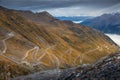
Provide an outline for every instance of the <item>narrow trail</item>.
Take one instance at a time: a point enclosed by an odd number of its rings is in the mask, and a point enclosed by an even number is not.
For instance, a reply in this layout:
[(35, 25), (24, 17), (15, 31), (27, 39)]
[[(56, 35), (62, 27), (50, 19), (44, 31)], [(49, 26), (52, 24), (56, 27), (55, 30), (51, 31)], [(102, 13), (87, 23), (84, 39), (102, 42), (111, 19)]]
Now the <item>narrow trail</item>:
[(13, 62), (13, 63), (20, 64), (19, 62), (13, 59), (2, 54), (0, 54), (0, 55)]
[(8, 39), (13, 37), (15, 35), (11, 32), (9, 33), (8, 33), (7, 37), (8, 35), (8, 37), (2, 40), (2, 43), (3, 51), (0, 51), (0, 55), (4, 57), (5, 58), (6, 58), (11, 61), (18, 64), (20, 63), (15, 60), (11, 58), (4, 55), (5, 52), (6, 54), (7, 49), (6, 40), (8, 40)]
[(99, 47), (95, 48), (97, 49), (90, 50), (84, 53), (80, 54), (79, 55), (74, 61), (74, 64), (76, 64), (76, 62), (79, 58), (80, 60), (79, 61), (82, 65), (83, 61), (83, 55), (85, 55), (89, 53), (93, 52), (101, 48)]
[[(22, 59), (23, 60), (25, 60), (28, 56), (30, 52), (34, 50), (33, 55), (37, 54), (37, 53), (39, 49), (38, 45), (37, 47), (36, 45), (35, 47), (27, 51)], [(34, 57), (34, 59), (35, 59), (35, 58)]]
[[(73, 49), (71, 48), (69, 49), (68, 49), (64, 52), (65, 53), (61, 55), (61, 60), (65, 55), (69, 55), (69, 61), (71, 62), (72, 55)], [(59, 62), (62, 63), (62, 61)]]
[(44, 63), (40, 61), (46, 54), (46, 53), (43, 48), (41, 48), (42, 52), (41, 51), (41, 56), (38, 57), (40, 58), (36, 58), (36, 57), (37, 54), (33, 55), (36, 56), (34, 58), (36, 59), (35, 62), (36, 60), (36, 64), (32, 64), (32, 66), (36, 66), (36, 65), (40, 64), (40, 65)]
[(38, 54), (34, 54), (34, 59), (36, 59), (35, 62), (36, 60), (36, 64), (31, 64), (34, 66), (40, 64), (40, 65), (44, 63), (40, 61), (46, 54), (49, 56), (51, 63), (52, 65), (53, 63), (53, 65), (57, 63), (57, 65), (55, 66), (59, 67), (60, 63), (58, 58), (53, 54), (49, 53), (48, 50), (50, 50), (54, 49), (56, 45), (52, 45), (54, 46), (47, 46), (49, 47), (45, 49), (41, 48), (42, 52), (41, 51), (41, 56), (38, 58), (36, 58), (36, 55)]
[(79, 62), (79, 63), (83, 63), (82, 62), (81, 58), (82, 60), (81, 55), (80, 55), (76, 58), (75, 58), (74, 62), (75, 66), (77, 63), (76, 63), (78, 59), (80, 59)]
[(92, 50), (90, 50), (86, 52), (81, 55), (81, 54), (74, 60), (74, 64), (76, 64), (76, 62), (79, 58), (80, 60), (79, 61), (82, 65), (83, 61), (83, 56), (90, 53), (95, 51), (98, 50), (102, 51), (103, 48), (104, 48), (108, 49), (109, 54), (111, 52), (109, 50), (116, 45), (113, 45), (109, 48), (108, 47), (104, 45), (102, 48), (102, 46), (100, 47), (101, 46), (97, 46), (97, 48)]
[(83, 56), (87, 54), (95, 51), (100, 49), (100, 47), (97, 47), (97, 48), (84, 53), (81, 55), (81, 61), (83, 65)]
[(36, 54), (37, 56), (39, 49), (39, 47), (37, 46), (35, 46), (35, 50), (33, 56), (33, 57), (37, 63), (37, 61)]
[(43, 54), (37, 59), (38, 63), (45, 55), (46, 54), (43, 48), (40, 50), (42, 50), (41, 54)]
[(63, 54), (63, 56), (67, 54), (70, 56), (68, 56), (69, 58), (69, 62), (72, 62), (72, 55), (73, 49), (71, 48), (69, 49), (64, 53), (66, 54)]
[(2, 40), (2, 43), (3, 51), (0, 51), (0, 54), (2, 54), (6, 53), (7, 47), (6, 43), (4, 42), (10, 38), (12, 38), (14, 35), (12, 32), (10, 33), (8, 33), (8, 37)]
[(50, 60), (51, 60), (53, 65), (58, 69), (60, 65), (60, 62), (58, 58), (53, 54), (46, 53), (49, 54)]
[(37, 60), (37, 59), (35, 55), (38, 53), (39, 48), (40, 47), (36, 46), (35, 47), (27, 51), (23, 58), (22, 57), (22, 61), (20, 63), (24, 64), (22, 63), (24, 63), (28, 65), (32, 65), (33, 67), (34, 63), (30, 64), (29, 62), (25, 60), (28, 56), (30, 52), (34, 50), (34, 51), (32, 56), (36, 64)]
[(54, 49), (56, 45), (52, 45), (54, 46), (50, 46), (45, 50), (48, 55), (49, 56), (51, 61), (52, 61), (52, 64), (56, 64), (57, 62), (57, 65), (55, 65), (58, 69), (60, 65), (60, 62), (57, 56), (53, 55), (55, 54), (51, 54), (47, 51), (50, 49), (54, 50), (52, 49)]

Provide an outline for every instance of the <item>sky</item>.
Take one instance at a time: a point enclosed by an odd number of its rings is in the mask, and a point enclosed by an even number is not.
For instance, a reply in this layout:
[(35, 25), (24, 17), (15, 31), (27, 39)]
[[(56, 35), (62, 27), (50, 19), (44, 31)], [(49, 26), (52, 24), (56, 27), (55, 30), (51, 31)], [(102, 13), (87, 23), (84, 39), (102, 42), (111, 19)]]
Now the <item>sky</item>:
[(100, 15), (104, 13), (109, 13), (120, 12), (120, 0), (0, 0), (0, 5), (7, 8), (21, 10), (30, 10), (34, 12), (48, 11), (50, 13), (54, 16), (96, 16)]

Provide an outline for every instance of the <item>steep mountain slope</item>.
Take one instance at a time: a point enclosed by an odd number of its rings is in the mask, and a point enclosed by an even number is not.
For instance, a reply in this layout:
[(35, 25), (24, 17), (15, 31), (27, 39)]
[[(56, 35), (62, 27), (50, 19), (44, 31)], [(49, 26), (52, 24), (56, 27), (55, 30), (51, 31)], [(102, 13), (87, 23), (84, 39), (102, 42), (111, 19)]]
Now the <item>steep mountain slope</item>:
[(61, 21), (56, 19), (48, 13), (47, 12), (39, 13), (32, 13), (28, 11), (20, 11), (12, 10), (1, 7), (0, 8), (0, 31), (3, 35), (0, 34), (0, 59), (4, 61), (6, 60), (17, 65), (26, 67), (26, 65), (28, 69), (35, 70), (35, 71), (42, 70), (60, 68), (66, 68), (76, 66), (82, 64), (88, 63), (92, 63), (99, 59), (100, 58), (107, 55), (118, 51), (118, 46), (109, 38), (102, 33), (99, 32), (91, 28), (90, 28), (76, 24), (73, 23), (69, 21)]
[(83, 22), (81, 24), (92, 27), (93, 28), (97, 29), (105, 33), (118, 34), (120, 34), (120, 13), (116, 13), (114, 14), (104, 14), (98, 17), (94, 17), (96, 18), (86, 20)]

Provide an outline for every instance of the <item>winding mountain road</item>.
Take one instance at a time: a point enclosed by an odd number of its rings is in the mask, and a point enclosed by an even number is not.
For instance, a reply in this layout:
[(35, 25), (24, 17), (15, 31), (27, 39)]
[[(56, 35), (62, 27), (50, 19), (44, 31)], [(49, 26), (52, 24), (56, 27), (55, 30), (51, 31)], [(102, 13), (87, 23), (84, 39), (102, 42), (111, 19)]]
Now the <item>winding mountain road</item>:
[(34, 50), (33, 55), (34, 59), (36, 60), (35, 54), (36, 55), (38, 52), (39, 48), (40, 47), (36, 46), (35, 47), (27, 51), (22, 59), (23, 60), (25, 60), (28, 56), (30, 52)]
[[(6, 54), (7, 49), (6, 40), (7, 40), (13, 37), (14, 35), (11, 31), (11, 33), (8, 33), (6, 38), (0, 41), (2, 43), (0, 43), (2, 47), (0, 51), (0, 55), (18, 64), (23, 63), (29, 64), (30, 63), (25, 60), (28, 56), (30, 52), (34, 50), (32, 57), (34, 59), (35, 63), (31, 64), (34, 65), (43, 64), (43, 62), (41, 62), (41, 59), (47, 54), (49, 57), (52, 65), (56, 66), (58, 69), (61, 63), (62, 63), (60, 59), (57, 59), (59, 58), (55, 55), (49, 52), (48, 50), (52, 50), (55, 49), (56, 45), (51, 46), (47, 46), (49, 47), (45, 49), (41, 48), (42, 51), (40, 57), (39, 55), (38, 59), (36, 55), (39, 54), (38, 51), (39, 49), (40, 51), (39, 46), (35, 46), (31, 49), (26, 52), (22, 59), (22, 62), (18, 62), (11, 58), (4, 55), (5, 52)], [(82, 54), (80, 54), (75, 58), (74, 63), (74, 64), (78, 64), (76, 63), (78, 59), (80, 63), (83, 63), (83, 56), (92, 52), (96, 51), (97, 50), (101, 51), (103, 47), (104, 48), (108, 49), (108, 52), (110, 48), (109, 48), (105, 45), (104, 44), (102, 48), (102, 46), (97, 46), (97, 48), (92, 50), (90, 50)], [(67, 50), (66, 49), (65, 53), (61, 55), (61, 59), (66, 55), (68, 55), (70, 63), (71, 61), (72, 63), (71, 59), (72, 61), (72, 55), (73, 49), (71, 48)], [(112, 46), (111, 47), (111, 48), (115, 46), (114, 45)]]
[(74, 61), (74, 64), (76, 64), (76, 62), (79, 58), (80, 59), (79, 62), (82, 63), (83, 63), (83, 55), (85, 55), (89, 53), (93, 52), (100, 49), (99, 45), (98, 47), (92, 50), (90, 50), (84, 53), (80, 54), (79, 55)]
[(14, 36), (15, 35), (11, 32), (12, 33), (8, 33), (7, 37), (8, 35), (8, 37), (2, 40), (1, 43), (3, 50), (2, 52), (0, 49), (0, 54), (2, 54), (6, 53), (7, 47), (5, 41)]
[(0, 55), (9, 60), (15, 63), (19, 64), (20, 63), (16, 61), (11, 58), (4, 55), (5, 52), (6, 54), (7, 49), (6, 40), (7, 40), (13, 37), (15, 35), (13, 34), (15, 33), (11, 32), (9, 33), (8, 33), (7, 37), (8, 35), (8, 37), (2, 40), (1, 43), (3, 50), (2, 52), (0, 49)]

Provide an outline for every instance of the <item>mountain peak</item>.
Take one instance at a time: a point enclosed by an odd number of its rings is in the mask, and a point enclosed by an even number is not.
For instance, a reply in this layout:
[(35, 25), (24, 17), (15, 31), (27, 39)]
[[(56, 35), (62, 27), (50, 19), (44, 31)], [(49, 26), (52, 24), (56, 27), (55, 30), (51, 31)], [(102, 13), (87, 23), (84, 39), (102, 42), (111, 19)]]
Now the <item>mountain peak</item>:
[(35, 13), (39, 16), (43, 16), (48, 17), (51, 18), (49, 17), (53, 18), (53, 16), (46, 11), (42, 11), (44, 12)]
[(42, 12), (37, 13), (39, 14), (44, 14), (51, 15), (46, 11), (42, 11)]

